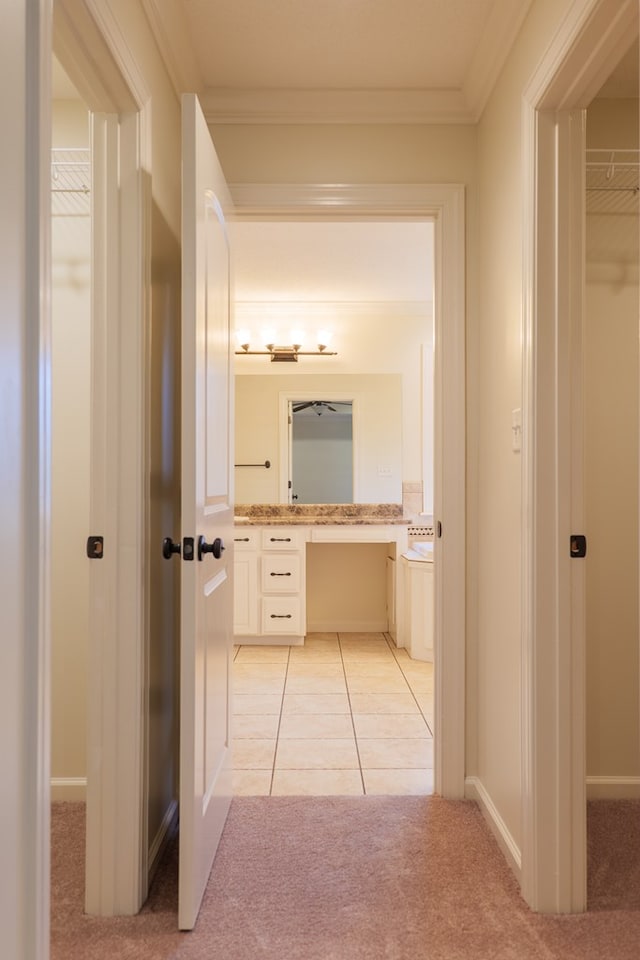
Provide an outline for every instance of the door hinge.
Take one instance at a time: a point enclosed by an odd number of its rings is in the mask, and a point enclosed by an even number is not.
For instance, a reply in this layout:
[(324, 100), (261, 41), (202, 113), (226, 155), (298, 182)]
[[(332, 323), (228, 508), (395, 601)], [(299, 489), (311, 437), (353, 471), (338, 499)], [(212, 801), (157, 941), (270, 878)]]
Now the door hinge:
[(103, 536), (88, 536), (86, 551), (88, 559), (102, 559), (104, 554), (104, 540)]
[(442, 536), (442, 525), (440, 521), (437, 521), (436, 526), (436, 534), (437, 538), (441, 538)]
[(571, 558), (582, 558), (586, 557), (587, 549), (587, 539), (585, 535), (570, 535), (570, 554)]

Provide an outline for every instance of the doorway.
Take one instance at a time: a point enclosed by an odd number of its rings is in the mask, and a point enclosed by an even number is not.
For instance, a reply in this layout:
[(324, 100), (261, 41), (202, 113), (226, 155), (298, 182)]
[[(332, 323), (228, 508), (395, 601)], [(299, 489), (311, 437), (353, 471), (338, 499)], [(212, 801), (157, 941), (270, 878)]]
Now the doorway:
[(583, 375), (582, 371), (584, 299), (585, 109), (621, 57), (637, 37), (637, 4), (601, 1), (565, 20), (524, 95), (524, 144), (527, 220), (532, 226), (525, 245), (524, 272), (525, 282), (523, 398), (523, 502), (529, 505), (523, 516), (523, 745), (523, 805), (522, 892), (532, 909), (551, 912), (583, 911), (586, 907), (585, 610), (585, 558), (571, 547), (573, 534), (585, 531), (583, 452)]
[(57, 61), (54, 61), (52, 120), (51, 205), (52, 223), (52, 466), (51, 518), (52, 744), (52, 800), (85, 801), (87, 776), (86, 740), (87, 734), (86, 704), (90, 608), (89, 601), (89, 569), (85, 549), (89, 529), (91, 369), (91, 164), (89, 111)]
[(588, 536), (585, 605), (586, 679), (586, 774), (588, 855), (587, 864), (587, 908), (636, 908), (637, 892), (629, 875), (628, 856), (640, 804), (640, 697), (638, 659), (638, 491), (639, 426), (638, 321), (640, 316), (638, 226), (639, 165), (638, 116), (638, 45), (637, 40), (589, 105), (586, 114), (586, 245), (584, 344), (585, 396), (585, 529)]
[[(455, 621), (457, 616), (450, 606), (451, 599), (455, 596), (460, 602), (460, 596), (455, 587), (445, 598), (441, 597), (440, 605), (436, 619), (441, 636), (443, 623), (447, 622), (451, 629), (451, 645), (445, 653), (440, 668), (437, 672), (435, 683), (436, 689), (440, 682), (440, 708), (446, 710), (447, 693), (454, 693), (449, 702), (452, 707), (452, 722), (448, 731), (454, 735), (449, 739), (453, 749), (449, 752), (443, 745), (440, 750), (436, 749), (436, 779), (440, 776), (440, 790), (451, 796), (462, 796), (464, 791), (464, 756), (463, 743), (464, 737), (463, 730), (464, 696), (458, 684), (462, 683), (462, 690), (464, 686), (464, 657), (458, 659), (464, 644), (462, 640), (462, 647), (457, 646), (456, 636), (464, 636), (457, 634)], [(443, 259), (438, 259), (439, 268), (442, 272), (434, 284), (438, 294), (443, 295), (445, 299), (453, 293), (452, 307), (454, 316), (456, 312), (455, 303), (461, 288), (454, 291), (455, 283), (451, 283), (452, 279), (458, 268), (464, 261), (460, 247), (456, 244), (454, 236), (455, 232), (442, 227), (447, 219), (443, 214), (442, 207), (439, 203), (439, 213), (433, 216), (434, 230), (439, 242), (444, 242), (441, 250)], [(360, 349), (365, 358), (358, 357), (356, 348), (356, 369), (370, 372), (372, 368), (367, 366), (366, 353), (368, 347), (372, 344), (373, 350), (382, 353), (392, 352), (398, 348), (398, 344), (402, 342), (402, 325), (396, 321), (389, 324), (381, 336), (378, 332), (382, 327), (377, 327), (371, 317), (372, 307), (369, 302), (369, 328), (367, 337), (366, 314), (364, 310), (360, 309), (360, 318), (363, 322), (364, 339), (360, 337)], [(456, 520), (463, 520), (464, 512), (464, 505), (455, 519), (446, 511), (453, 524), (451, 531), (451, 539), (447, 544), (447, 551), (440, 549), (440, 557), (444, 562), (441, 574), (444, 580), (449, 575), (452, 587), (455, 579), (458, 587), (464, 580), (456, 580), (456, 575), (451, 576), (455, 563), (455, 555), (457, 548), (464, 540), (464, 530), (456, 530)], [(438, 394), (438, 389), (442, 390), (442, 369), (436, 360), (435, 392), (440, 402), (435, 404), (439, 411), (440, 419), (435, 428), (436, 442), (441, 442), (443, 434), (442, 427), (443, 421), (446, 417), (445, 410), (456, 420), (455, 404), (450, 393), (442, 405), (442, 394)], [(423, 449), (422, 434), (412, 446), (412, 454), (419, 465), (417, 469), (417, 475), (421, 479), (416, 483), (408, 482), (407, 487), (415, 487), (411, 492), (418, 497), (411, 512), (419, 515), (425, 508), (424, 499), (424, 486), (422, 482), (422, 468), (420, 460)], [(425, 408), (420, 401), (425, 399), (419, 379), (417, 389), (409, 390), (404, 396), (404, 404), (403, 411), (408, 410), (412, 415), (418, 414), (421, 424)], [(352, 210), (351, 219), (360, 220), (360, 227), (365, 220), (376, 221), (375, 215), (371, 214), (371, 208), (375, 208), (375, 202), (371, 196), (376, 194), (373, 187), (366, 199), (369, 216), (354, 217), (353, 208), (358, 206), (358, 202), (354, 202), (350, 189), (345, 190), (350, 199), (345, 199), (345, 207)], [(422, 196), (432, 191), (431, 196), (438, 192), (438, 188), (416, 188), (410, 204), (414, 203), (416, 208), (420, 208), (422, 218), (414, 211), (413, 221), (421, 219), (425, 221), (431, 218), (424, 215), (427, 211), (418, 198), (422, 191)], [(445, 339), (450, 338), (451, 352), (443, 351), (440, 356), (446, 356), (450, 362), (456, 363), (455, 357), (460, 358), (459, 341), (457, 351), (453, 344), (456, 326), (454, 322), (445, 334)], [(240, 210), (240, 229), (251, 220), (251, 213), (246, 209), (248, 199), (244, 190), (237, 205)], [(247, 379), (246, 375), (248, 363), (260, 362), (254, 357), (245, 356), (239, 358), (237, 362), (237, 373), (241, 381)], [(237, 454), (237, 459), (243, 462), (256, 463), (263, 461), (263, 455), (245, 450)], [(436, 499), (444, 497), (445, 501), (451, 493), (451, 504), (455, 496), (454, 488), (449, 488), (445, 494), (441, 474), (437, 479), (435, 484), (437, 492)], [(373, 473), (390, 476), (396, 472), (395, 468), (379, 460), (374, 468)], [(255, 493), (249, 496), (240, 492), (242, 480), (238, 477), (236, 496), (240, 503), (256, 501)], [(452, 378), (447, 385), (455, 393), (456, 389), (464, 391), (464, 379), (457, 370), (457, 378)], [(448, 449), (444, 459), (447, 465), (444, 469), (445, 474), (454, 461), (456, 441)], [(315, 363), (312, 375), (321, 379), (320, 368), (328, 369), (328, 361), (318, 359)], [(414, 353), (414, 359), (419, 370), (429, 369), (429, 364), (422, 362), (422, 351), (418, 348)], [(437, 302), (436, 311), (436, 328), (442, 333), (442, 327), (437, 325), (441, 322), (443, 300), (436, 297)], [(261, 380), (266, 381), (278, 371), (264, 368), (264, 359), (262, 358), (262, 370), (258, 375)], [(296, 223), (296, 217), (282, 213), (277, 220), (273, 220), (273, 216), (266, 218), (282, 225), (284, 221)], [(307, 210), (307, 216), (301, 216), (299, 209), (295, 215), (305, 222), (305, 226), (311, 227), (310, 219), (318, 220), (317, 215), (312, 218)], [(329, 225), (328, 221), (336, 221), (335, 213), (332, 217), (322, 218), (321, 224), (325, 229)], [(323, 636), (317, 638), (318, 642), (322, 641), (333, 642), (334, 638), (324, 636), (328, 631), (322, 630)], [(277, 484), (272, 481), (270, 477), (263, 475), (265, 484), (271, 482), (273, 488), (277, 490)], [(464, 603), (457, 607), (457, 613), (464, 617)], [(436, 356), (442, 348), (442, 340), (435, 345)], [(433, 339), (426, 352), (433, 355), (434, 349)], [(449, 435), (452, 439), (456, 436), (459, 420), (457, 426), (452, 426), (453, 432)], [(455, 679), (451, 668), (455, 660), (458, 664), (458, 668), (455, 672)], [(277, 502), (276, 495), (271, 494), (266, 500)], [(371, 499), (382, 503), (386, 498), (378, 496)], [(404, 218), (399, 216), (391, 219), (397, 224)], [(409, 480), (410, 474), (404, 474), (402, 469), (397, 473), (402, 473), (405, 480)], [(246, 317), (242, 316), (242, 326), (248, 326)], [(446, 560), (447, 552), (449, 561), (453, 561), (452, 566), (447, 569), (448, 565)], [(443, 509), (443, 501), (441, 498), (438, 503), (438, 508)], [(449, 261), (447, 257), (447, 252), (452, 254), (453, 260)], [(300, 283), (300, 276), (296, 275), (295, 283)], [(348, 212), (344, 217), (348, 223), (350, 219)], [(349, 370), (348, 366), (340, 368), (339, 364), (337, 369)], [(444, 547), (441, 540), (436, 549)], [(242, 439), (239, 435), (236, 450)], [(324, 324), (326, 327), (326, 306), (325, 308)], [(260, 403), (260, 411), (264, 410), (264, 404)], [(433, 401), (430, 412), (433, 419)], [(236, 408), (237, 413), (242, 404), (238, 404)], [(258, 482), (252, 475), (251, 482)], [(340, 365), (339, 349), (337, 349), (338, 359)], [(273, 194), (268, 199), (273, 203)], [(331, 347), (336, 348), (337, 344), (333, 342)], [(459, 408), (458, 413), (463, 413), (463, 408)], [(443, 469), (443, 464), (438, 464), (439, 469)], [(237, 298), (242, 302), (241, 293)], [(434, 390), (432, 386), (431, 397), (433, 397)], [(402, 500), (402, 490), (398, 499)], [(458, 619), (458, 627), (463, 625)], [(399, 202), (398, 207), (402, 207), (403, 203)], [(438, 737), (436, 721), (436, 739)], [(459, 474), (457, 479), (460, 480), (462, 475)], [(386, 500), (393, 501), (392, 496)], [(404, 202), (407, 199), (405, 190)], [(296, 249), (296, 257), (300, 256)], [(258, 406), (254, 404), (254, 412)], [(431, 511), (433, 515), (434, 510), (432, 505)], [(295, 202), (300, 203), (298, 197)], [(412, 217), (405, 217), (407, 221)], [(384, 557), (387, 562), (390, 558)], [(452, 227), (450, 222), (447, 227)], [(399, 193), (404, 192), (400, 188)], [(255, 315), (255, 304), (253, 310)], [(411, 440), (406, 441), (411, 444)], [(340, 642), (340, 637), (336, 638)]]

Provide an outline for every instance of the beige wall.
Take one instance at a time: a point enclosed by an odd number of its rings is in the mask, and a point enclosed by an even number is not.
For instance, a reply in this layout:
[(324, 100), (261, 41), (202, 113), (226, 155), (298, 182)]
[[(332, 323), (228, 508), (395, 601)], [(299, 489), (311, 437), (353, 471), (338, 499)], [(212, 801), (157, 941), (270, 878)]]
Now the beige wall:
[[(52, 433), (51, 555), (52, 721), (51, 768), (53, 799), (84, 799), (86, 776), (86, 694), (87, 642), (89, 626), (89, 564), (85, 550), (89, 526), (90, 361), (91, 258), (91, 224), (88, 206), (82, 216), (83, 203), (74, 196), (66, 196), (64, 201), (55, 200), (52, 224)], [(89, 121), (87, 109), (78, 101), (56, 101), (53, 105), (52, 144), (58, 148), (89, 147)]]
[[(621, 209), (621, 196), (597, 194), (587, 206), (586, 318), (585, 330), (585, 412), (586, 524), (588, 538), (586, 616), (587, 638), (587, 776), (615, 780), (640, 775), (638, 640), (638, 333), (638, 231), (637, 198), (625, 203), (625, 213), (606, 212)], [(638, 100), (594, 102), (587, 113), (587, 145), (594, 148), (638, 148)], [(614, 174), (610, 186), (621, 185)], [(615, 783), (608, 787), (615, 794)]]
[[(402, 499), (402, 447), (400, 426), (402, 421), (401, 378), (399, 374), (342, 375), (336, 374), (245, 375), (236, 379), (236, 463), (271, 462), (271, 468), (236, 468), (236, 503), (280, 503), (279, 492), (286, 478), (280, 478), (279, 463), (280, 448), (287, 450), (286, 424), (280, 420), (280, 394), (311, 391), (318, 400), (343, 395), (354, 399), (354, 464), (359, 503), (400, 503)], [(390, 476), (378, 476), (378, 466), (390, 467)]]
[(568, 0), (535, 0), (486, 108), (478, 129), (479, 190), (478, 297), (477, 325), (469, 330), (469, 429), (470, 477), (469, 558), (469, 685), (478, 694), (475, 704), (470, 696), (468, 721), (469, 773), (477, 776), (492, 800), (516, 844), (522, 843), (521, 803), (521, 456), (512, 452), (511, 411), (521, 407), (523, 238), (533, 225), (523, 222), (522, 93), (570, 4)]
[(387, 544), (311, 544), (307, 545), (306, 562), (307, 591), (306, 595), (308, 628), (310, 632), (324, 631), (367, 632), (388, 629), (387, 600), (386, 561), (390, 548)]

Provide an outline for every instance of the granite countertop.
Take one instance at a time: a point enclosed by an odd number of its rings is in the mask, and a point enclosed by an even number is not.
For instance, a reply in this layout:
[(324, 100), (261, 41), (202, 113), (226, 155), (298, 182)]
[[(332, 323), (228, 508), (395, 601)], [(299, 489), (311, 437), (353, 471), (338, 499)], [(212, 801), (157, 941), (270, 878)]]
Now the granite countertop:
[(409, 518), (402, 517), (402, 504), (303, 504), (284, 505), (278, 504), (236, 504), (234, 523), (239, 526), (254, 525), (363, 525), (410, 524)]

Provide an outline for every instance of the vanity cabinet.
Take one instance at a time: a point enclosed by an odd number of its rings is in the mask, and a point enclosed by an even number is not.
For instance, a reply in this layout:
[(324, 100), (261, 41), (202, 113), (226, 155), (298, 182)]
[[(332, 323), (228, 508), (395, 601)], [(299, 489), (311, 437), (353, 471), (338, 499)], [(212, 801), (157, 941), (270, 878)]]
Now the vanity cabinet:
[(234, 633), (238, 636), (261, 637), (264, 643), (283, 641), (289, 643), (302, 642), (306, 630), (305, 611), (305, 558), (306, 530), (276, 526), (266, 527), (236, 528), (234, 537), (236, 550), (235, 559), (235, 588)]
[(258, 608), (256, 600), (257, 591), (259, 541), (258, 532), (249, 528), (240, 530), (236, 528), (234, 535), (234, 633), (242, 635), (255, 635), (258, 631)]

